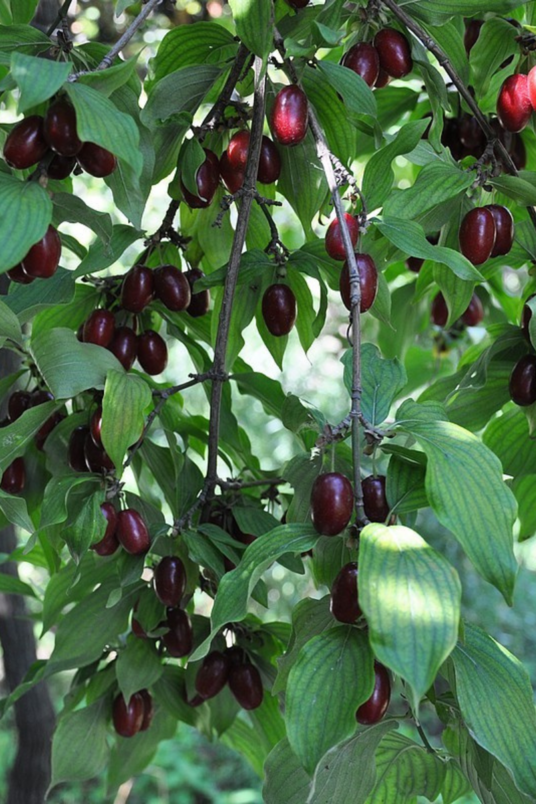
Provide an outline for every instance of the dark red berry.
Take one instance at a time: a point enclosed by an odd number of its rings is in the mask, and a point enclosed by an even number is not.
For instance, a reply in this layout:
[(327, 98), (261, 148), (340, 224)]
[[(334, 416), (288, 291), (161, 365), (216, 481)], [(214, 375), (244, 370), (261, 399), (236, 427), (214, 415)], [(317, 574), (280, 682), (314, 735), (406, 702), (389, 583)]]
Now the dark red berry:
[(74, 156), (79, 153), (83, 144), (77, 135), (76, 122), (76, 112), (70, 102), (65, 98), (61, 98), (53, 103), (49, 108), (44, 119), (44, 138), (53, 150), (63, 156)]
[(224, 150), (219, 162), (219, 168), (221, 176), (230, 193), (235, 194), (242, 187), (244, 179), (244, 171), (235, 170), (229, 163), (228, 152)]
[[(325, 240), (325, 247), (328, 254), (332, 259), (343, 261), (347, 258), (341, 231), (341, 226), (339, 221), (336, 217), (330, 224), (327, 230)], [(359, 223), (356, 217), (346, 212), (344, 215), (352, 244), (355, 248), (359, 235)]]
[(195, 209), (208, 207), (212, 201), (218, 186), (220, 177), (218, 157), (210, 150), (204, 149), (206, 157), (205, 160), (199, 168), (197, 173), (196, 180), (198, 191), (198, 195), (192, 194), (184, 185), (181, 180), (181, 188), (185, 201), (190, 207)]
[(363, 504), (365, 513), (368, 519), (372, 522), (385, 522), (389, 515), (390, 510), (386, 495), (386, 477), (381, 475), (375, 477), (371, 475), (362, 481)]
[(226, 648), (224, 652), (226, 657), (229, 661), (231, 666), (235, 666), (240, 665), (248, 661), (247, 655), (242, 647), (238, 645), (233, 645), (233, 646)]
[(504, 82), (500, 90), (497, 102), (497, 114), (502, 127), (507, 130), (513, 132), (519, 132), (525, 128), (529, 121), (533, 110), (529, 93), (527, 76), (522, 74), (515, 74), (508, 77)]
[(30, 393), (25, 391), (15, 391), (10, 397), (8, 403), (8, 416), (10, 421), (14, 422), (28, 409), (33, 406), (32, 403), (32, 398)]
[(379, 74), (375, 84), (375, 89), (380, 89), (386, 86), (391, 80), (391, 76), (380, 66)]
[(231, 665), (228, 681), (231, 691), (241, 707), (247, 710), (253, 710), (257, 708), (262, 704), (263, 698), (263, 689), (261, 677), (257, 668), (251, 663)]
[(358, 603), (358, 568), (356, 562), (351, 562), (342, 567), (335, 579), (331, 591), (330, 606), (332, 615), (340, 622), (352, 624), (361, 616), (361, 610)]
[(114, 154), (98, 145), (91, 142), (85, 142), (77, 157), (77, 161), (84, 171), (93, 176), (99, 178), (107, 177), (113, 173), (117, 166), (117, 160)]
[[(377, 292), (378, 275), (375, 263), (369, 255), (356, 253), (355, 257), (360, 278), (361, 296), (360, 311), (363, 313), (369, 310), (373, 303)], [(342, 269), (340, 277), (340, 291), (342, 300), (347, 309), (351, 311), (351, 291), (350, 272), (347, 262), (345, 262)]]
[(479, 207), (471, 210), (466, 214), (462, 222), (459, 233), (459, 241), (462, 254), (474, 265), (479, 265), (487, 261), (491, 255), (495, 244), (496, 230), (494, 217), (489, 208)]
[(24, 285), (32, 283), (34, 281), (34, 277), (28, 275), (24, 269), (22, 263), (19, 263), (18, 265), (6, 272), (10, 280), (18, 284), (22, 284)]
[(246, 167), (250, 137), (250, 132), (245, 129), (238, 132), (231, 137), (227, 150), (227, 155), (229, 166), (235, 171), (239, 171), (244, 172)]
[(59, 423), (66, 418), (65, 414), (59, 411), (57, 411), (48, 419), (45, 422), (37, 432), (35, 436), (35, 442), (38, 449), (42, 450), (48, 436)]
[(286, 335), (292, 330), (296, 319), (296, 299), (292, 290), (289, 286), (281, 284), (274, 284), (267, 288), (263, 296), (262, 303), (262, 315), (267, 328), (272, 335), (279, 337)]
[(54, 400), (53, 394), (49, 391), (41, 389), (35, 389), (31, 395), (31, 407), (35, 407), (50, 401)]
[(135, 361), (137, 352), (137, 336), (132, 328), (126, 326), (116, 329), (111, 342), (108, 348), (115, 356), (127, 371), (131, 368)]
[(148, 636), (137, 619), (133, 617), (131, 621), (131, 625), (132, 631), (137, 638), (146, 639), (148, 638)]
[(98, 447), (102, 447), (102, 439), (101, 435), (102, 427), (102, 406), (99, 406), (94, 412), (91, 418), (90, 423), (90, 428), (91, 436), (94, 442)]
[(117, 513), (114, 507), (111, 503), (107, 502), (100, 506), (102, 512), (107, 522), (106, 529), (104, 535), (100, 541), (90, 547), (100, 556), (108, 556), (114, 554), (119, 547), (119, 542), (116, 534), (117, 526)]
[(400, 32), (392, 28), (384, 28), (377, 33), (374, 39), (374, 45), (378, 52), (380, 62), (380, 66), (390, 77), (397, 78), (402, 78), (411, 72), (413, 65), (409, 43), (405, 36)]
[(378, 52), (375, 46), (369, 43), (364, 42), (360, 42), (351, 47), (343, 57), (342, 64), (357, 74), (367, 83), (369, 87), (373, 87), (378, 79), (380, 68), (380, 61)]
[(156, 595), (163, 605), (170, 608), (176, 608), (184, 594), (186, 586), (186, 573), (184, 565), (180, 558), (176, 556), (164, 556), (155, 569), (154, 574), (154, 586)]
[(191, 291), (189, 283), (184, 274), (175, 266), (166, 264), (161, 266), (154, 271), (154, 288), (156, 297), (169, 309), (173, 311), (178, 312), (185, 310), (189, 305), (191, 301)]
[(511, 374), (509, 384), (509, 391), (511, 399), (516, 404), (523, 407), (531, 405), (536, 402), (536, 357), (532, 355), (525, 355), (516, 364)]
[(139, 555), (148, 552), (150, 545), (150, 538), (148, 530), (143, 518), (140, 513), (133, 509), (125, 509), (117, 514), (117, 538), (125, 550), (132, 555)]
[(433, 324), (440, 327), (445, 327), (448, 319), (448, 309), (445, 298), (442, 293), (438, 293), (434, 298), (431, 308), (431, 319)]
[(24, 489), (26, 477), (24, 461), (22, 457), (17, 457), (5, 470), (0, 481), (0, 488), (5, 492), (9, 494), (18, 494)]
[(287, 146), (294, 146), (302, 142), (306, 135), (308, 124), (308, 102), (305, 93), (297, 85), (290, 85), (282, 88), (276, 95), (270, 117), (270, 126), (275, 139), (279, 144)]
[(281, 159), (276, 146), (272, 140), (264, 135), (262, 138), (257, 177), (260, 182), (264, 184), (272, 184), (278, 180), (281, 172)]
[(231, 666), (229, 656), (218, 651), (213, 651), (205, 657), (201, 666), (197, 673), (195, 684), (196, 692), (204, 699), (209, 699), (215, 697), (227, 683)]
[(13, 127), (6, 139), (3, 152), (6, 161), (10, 167), (17, 169), (27, 169), (40, 161), (45, 155), (48, 149), (48, 145), (43, 135), (43, 117), (35, 114), (24, 119)]
[(128, 738), (132, 737), (140, 731), (143, 722), (144, 714), (144, 701), (140, 693), (135, 693), (130, 699), (127, 704), (122, 694), (118, 695), (113, 702), (112, 718), (114, 727), (117, 733), (124, 738)]
[[(250, 137), (250, 133), (247, 129), (236, 133), (230, 140), (224, 162), (223, 169), (226, 175), (221, 174), (230, 190), (231, 188), (226, 176), (230, 177), (231, 182), (238, 190), (242, 185), (247, 161)], [(281, 169), (280, 157), (276, 147), (272, 140), (263, 135), (262, 140), (257, 177), (259, 181), (265, 184), (274, 183), (279, 177)]]
[(343, 474), (333, 472), (319, 475), (313, 483), (311, 495), (311, 513), (313, 524), (318, 533), (328, 536), (333, 536), (342, 532), (348, 524), (352, 515), (354, 504), (354, 496), (350, 481)]
[(477, 120), (472, 115), (466, 114), (459, 121), (459, 136), (462, 144), (470, 154), (478, 157), (482, 154), (486, 144), (486, 137)]
[(137, 358), (142, 368), (150, 375), (156, 375), (161, 373), (166, 368), (168, 355), (166, 342), (159, 334), (152, 330), (148, 330), (138, 335), (137, 350)]
[(180, 658), (188, 655), (192, 651), (193, 645), (193, 633), (191, 623), (187, 613), (183, 609), (175, 608), (169, 610), (167, 616), (167, 623), (169, 630), (162, 638), (164, 644), (169, 655), (175, 658)]
[(33, 278), (49, 278), (56, 272), (61, 256), (61, 240), (57, 231), (51, 224), (43, 238), (32, 246), (29, 251), (23, 259), (21, 264), (26, 274)]
[(462, 322), (467, 326), (478, 326), (482, 321), (484, 317), (484, 311), (482, 303), (479, 297), (474, 292), (468, 307), (461, 317)]
[(146, 731), (150, 727), (154, 714), (154, 706), (152, 697), (150, 693), (147, 689), (141, 689), (138, 694), (142, 697), (144, 706), (144, 712), (141, 726), (139, 731)]
[(104, 309), (97, 309), (91, 313), (84, 324), (83, 333), (83, 339), (85, 343), (92, 343), (104, 347), (108, 347), (113, 339), (115, 330), (115, 320), (112, 312)]
[(52, 159), (47, 168), (47, 174), (50, 179), (58, 180), (62, 180), (68, 177), (71, 173), (76, 165), (76, 158), (74, 157), (62, 156), (58, 154), (55, 154)]
[(90, 472), (99, 473), (105, 471), (113, 471), (115, 467), (112, 461), (103, 448), (96, 445), (90, 433), (85, 437), (84, 450), (86, 464)]
[(154, 296), (154, 280), (153, 271), (148, 267), (141, 265), (136, 265), (128, 271), (124, 277), (121, 288), (121, 304), (124, 309), (130, 312), (138, 314), (142, 312), (150, 303)]
[(514, 238), (514, 222), (513, 217), (509, 209), (501, 205), (493, 204), (486, 207), (491, 213), (494, 219), (496, 235), (495, 242), (491, 253), (491, 257), (502, 256), (508, 254), (512, 247)]
[(69, 441), (68, 452), (69, 466), (76, 472), (87, 472), (88, 469), (85, 457), (85, 441), (90, 429), (86, 426), (77, 426), (72, 432)]
[(464, 46), (468, 56), (479, 37), (481, 29), (484, 23), (483, 20), (475, 19), (465, 20)]
[(370, 698), (357, 709), (356, 716), (356, 720), (363, 725), (372, 725), (378, 723), (384, 716), (390, 703), (391, 689), (391, 684), (389, 675), (387, 669), (379, 663), (375, 661), (374, 666), (375, 679), (373, 692)]
[(422, 266), (424, 262), (424, 259), (419, 258), (411, 256), (406, 261), (406, 267), (411, 271), (415, 273), (419, 273)]
[(194, 292), (194, 285), (197, 280), (202, 278), (206, 275), (200, 269), (194, 268), (188, 271), (184, 274), (188, 281), (192, 292), (190, 304), (187, 309), (188, 314), (193, 317), (200, 317), (208, 313), (210, 306), (210, 293), (208, 289)]

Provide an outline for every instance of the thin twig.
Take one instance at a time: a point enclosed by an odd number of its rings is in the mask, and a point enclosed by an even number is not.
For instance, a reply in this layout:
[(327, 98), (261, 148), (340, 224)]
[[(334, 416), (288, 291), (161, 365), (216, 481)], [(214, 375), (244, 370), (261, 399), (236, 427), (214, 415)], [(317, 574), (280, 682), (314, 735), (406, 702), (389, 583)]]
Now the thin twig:
[(272, 486), (276, 487), (284, 484), (287, 482), (284, 478), (278, 477), (272, 479), (268, 478), (249, 481), (244, 481), (239, 478), (226, 480), (218, 479), (217, 484), (221, 489), (225, 491), (266, 486)]
[(243, 68), (249, 54), (248, 50), (242, 43), (239, 48), (233, 65), (222, 90), (216, 102), (203, 121), (201, 125), (198, 129), (193, 129), (199, 142), (203, 142), (206, 135), (210, 130), (214, 129), (221, 119), (230, 100), (233, 92), (240, 77)]
[(46, 36), (51, 36), (57, 28), (61, 25), (63, 20), (66, 19), (72, 0), (64, 0), (64, 2), (60, 8), (56, 17), (54, 21), (51, 25), (46, 32)]
[(430, 743), (421, 725), (416, 721), (415, 724), (417, 730), (426, 749), (429, 753), (436, 754), (436, 752)]

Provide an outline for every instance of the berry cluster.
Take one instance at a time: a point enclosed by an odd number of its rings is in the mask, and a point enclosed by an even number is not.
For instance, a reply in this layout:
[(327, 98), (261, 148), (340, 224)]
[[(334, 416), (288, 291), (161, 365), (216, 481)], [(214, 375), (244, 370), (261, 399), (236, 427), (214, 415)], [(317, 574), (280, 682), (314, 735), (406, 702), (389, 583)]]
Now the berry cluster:
[[(360, 281), (361, 291), (360, 311), (363, 313), (369, 310), (373, 303), (377, 292), (378, 275), (376, 266), (372, 258), (367, 254), (356, 253), (355, 257)], [(340, 261), (345, 260), (346, 256), (339, 220), (334, 218), (330, 224), (326, 233), (325, 242), (326, 251), (331, 258)], [(347, 309), (351, 311), (351, 293), (350, 270), (347, 262), (345, 261), (340, 274), (339, 287), (342, 300)], [(359, 223), (357, 217), (345, 212), (345, 219), (352, 244), (355, 248), (357, 244), (359, 233)]]
[(382, 88), (388, 84), (391, 78), (399, 79), (409, 74), (413, 68), (413, 63), (409, 44), (407, 38), (400, 32), (392, 28), (383, 28), (377, 32), (372, 43), (360, 42), (352, 46), (343, 57), (341, 64), (356, 73), (372, 88)]

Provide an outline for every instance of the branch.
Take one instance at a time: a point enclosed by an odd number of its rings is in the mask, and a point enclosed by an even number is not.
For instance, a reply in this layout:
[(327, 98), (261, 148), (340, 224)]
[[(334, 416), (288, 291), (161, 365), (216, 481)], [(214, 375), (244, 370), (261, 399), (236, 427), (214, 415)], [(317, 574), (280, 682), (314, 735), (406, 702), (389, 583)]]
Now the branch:
[(250, 488), (266, 486), (276, 487), (284, 484), (287, 482), (284, 478), (278, 477), (272, 479), (268, 478), (249, 481), (244, 481), (238, 478), (225, 480), (219, 479), (217, 481), (217, 485), (224, 491), (236, 490), (238, 491), (245, 488)]
[(64, 19), (66, 19), (72, 0), (64, 0), (64, 2), (59, 10), (57, 15), (54, 21), (51, 25), (46, 32), (46, 36), (51, 36), (54, 32), (62, 23)]
[[(407, 13), (400, 8), (394, 0), (381, 0), (392, 12), (421, 42), (436, 58), (449, 76), (475, 117), (488, 140), (493, 146), (508, 172), (515, 177), (519, 174), (510, 155), (498, 138), (495, 132), (468, 89), (456, 71), (445, 53), (420, 25), (415, 22)], [(533, 206), (528, 206), (527, 211), (536, 229), (536, 212)]]
[(200, 143), (204, 141), (206, 135), (210, 130), (214, 129), (219, 122), (231, 98), (249, 53), (248, 49), (242, 43), (239, 48), (232, 68), (221, 92), (216, 102), (203, 121), (199, 129), (193, 129)]

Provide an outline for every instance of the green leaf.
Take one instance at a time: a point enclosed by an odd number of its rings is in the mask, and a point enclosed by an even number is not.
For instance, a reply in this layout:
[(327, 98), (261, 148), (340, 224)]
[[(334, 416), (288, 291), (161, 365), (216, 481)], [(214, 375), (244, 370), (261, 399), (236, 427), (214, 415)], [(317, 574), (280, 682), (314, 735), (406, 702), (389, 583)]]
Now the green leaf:
[(206, 156), (204, 150), (201, 146), (196, 138), (192, 137), (191, 139), (185, 141), (181, 150), (178, 161), (182, 181), (187, 190), (195, 196), (199, 197), (199, 190), (196, 179), (199, 168), (204, 163)]
[(133, 76), (136, 76), (137, 63), (139, 54), (138, 55), (125, 61), (120, 61), (105, 69), (81, 74), (77, 79), (79, 83), (89, 86), (107, 96), (107, 97), (130, 81)]
[(67, 712), (60, 720), (53, 738), (52, 751), (52, 773), (51, 788), (64, 781), (81, 781), (93, 778), (103, 770), (106, 765), (108, 757), (107, 734), (108, 706), (106, 700), (100, 700), (91, 706), (72, 712)]
[[(361, 351), (362, 387), (361, 407), (363, 415), (369, 423), (376, 426), (384, 422), (388, 415), (392, 404), (394, 400), (407, 383), (407, 375), (404, 367), (397, 358), (390, 360), (383, 359), (379, 350), (374, 344), (364, 343)], [(341, 359), (344, 366), (344, 381), (349, 394), (351, 394), (353, 381), (352, 362), (353, 357), (352, 350), (347, 350)]]
[(313, 772), (319, 760), (326, 751), (355, 730), (355, 713), (358, 707), (370, 697), (374, 686), (373, 657), (366, 635), (360, 630), (345, 626), (338, 626), (310, 640), (301, 650), (296, 663), (289, 674), (286, 697), (286, 719), (288, 739), (293, 750), (309, 773)]
[(49, 37), (39, 30), (31, 26), (18, 24), (16, 25), (0, 25), (0, 64), (9, 66), (11, 62), (11, 56), (14, 52), (35, 55), (49, 49), (51, 44)]
[(147, 103), (139, 115), (142, 123), (152, 129), (162, 125), (171, 118), (175, 118), (181, 112), (195, 112), (205, 96), (221, 74), (221, 68), (211, 65), (196, 65), (182, 68), (167, 75), (149, 90)]
[(509, 57), (517, 53), (519, 46), (516, 41), (517, 31), (516, 27), (506, 20), (499, 17), (493, 17), (486, 20), (480, 31), (477, 41), (471, 49), (470, 60), (472, 79), (471, 83), (475, 88), (477, 97), (484, 95), (488, 89), (493, 75)]
[(113, 226), (112, 236), (109, 244), (105, 245), (101, 240), (94, 241), (90, 247), (86, 255), (82, 260), (74, 273), (74, 278), (101, 271), (108, 267), (118, 260), (130, 245), (143, 237), (143, 233), (130, 226), (123, 224), (117, 224)]
[(492, 179), (490, 183), (499, 191), (519, 204), (525, 206), (531, 206), (536, 204), (536, 191), (535, 187), (536, 177), (536, 172), (532, 172), (523, 170), (519, 172), (519, 176), (503, 176)]
[(318, 69), (335, 91), (341, 95), (346, 109), (350, 116), (357, 115), (366, 115), (372, 118), (377, 118), (377, 108), (375, 95), (363, 79), (353, 71), (345, 67), (330, 61), (320, 60), (317, 65)]
[(431, 506), (440, 522), (453, 532), (479, 573), (502, 592), (507, 602), (511, 602), (517, 569), (513, 548), (512, 526), (516, 515), (515, 498), (502, 479), (502, 468), (497, 458), (475, 435), (452, 423), (444, 421), (440, 409), (431, 403), (419, 405), (409, 399), (399, 409), (397, 417), (402, 428), (414, 436), (428, 457), (426, 476), (426, 491)]
[(28, 513), (26, 499), (8, 494), (0, 490), (0, 509), (8, 520), (8, 521), (29, 532), (33, 533), (35, 529), (32, 521)]
[(110, 215), (90, 208), (82, 199), (75, 195), (68, 193), (55, 193), (52, 198), (53, 202), (53, 221), (56, 226), (65, 221), (72, 223), (81, 223), (94, 231), (97, 236), (102, 240), (103, 244), (108, 245), (111, 239), (113, 230), (112, 221)]
[(377, 802), (389, 802), (389, 804), (406, 804), (418, 795), (424, 796), (430, 801), (435, 801), (440, 792), (445, 776), (445, 764), (442, 759), (403, 735), (391, 733), (384, 737), (376, 753), (376, 762), (377, 780), (372, 794), (365, 804), (377, 804)]
[[(442, 24), (454, 16), (472, 16), (483, 12), (482, 0), (419, 0), (410, 6), (412, 16), (424, 19), (435, 24)], [(526, 0), (493, 0), (489, 0), (486, 4), (486, 11), (503, 14), (529, 1)]]
[(187, 26), (178, 26), (166, 33), (151, 64), (154, 72), (154, 83), (160, 80), (165, 76), (182, 68), (195, 65), (215, 64), (222, 63), (233, 57), (237, 49), (237, 44), (232, 34), (225, 28), (212, 22), (197, 21), (195, 25)]
[(127, 739), (118, 739), (111, 752), (108, 771), (108, 783), (110, 788), (114, 790), (128, 780), (140, 774), (152, 760), (161, 741), (173, 739), (177, 725), (176, 721), (165, 709), (157, 706), (150, 728)]
[(386, 526), (374, 523), (366, 526), (361, 534), (359, 557), (359, 602), (367, 620), (371, 645), (378, 660), (406, 680), (411, 687), (413, 709), (418, 712), (420, 699), (432, 684), (439, 668), (456, 645), (460, 616), (461, 586), (456, 571), (442, 555), (434, 550), (414, 530), (401, 526)]
[(4, 594), (14, 594), (27, 596), (36, 598), (37, 596), (33, 588), (28, 584), (22, 581), (17, 577), (3, 573), (5, 572), (0, 569), (0, 592)]
[(287, 804), (304, 804), (309, 800), (308, 796), (310, 784), (310, 778), (303, 768), (299, 760), (290, 747), (289, 741), (285, 738), (276, 745), (267, 757), (264, 768), (265, 780), (263, 788), (263, 801), (267, 804), (279, 804), (283, 801)]
[(327, 82), (319, 70), (307, 67), (302, 78), (303, 87), (309, 101), (315, 109), (319, 122), (323, 129), (332, 152), (346, 164), (354, 157), (356, 149), (356, 133), (355, 129), (347, 118), (347, 112), (342, 100), (338, 91)]
[(162, 674), (163, 668), (161, 659), (152, 640), (143, 640), (132, 634), (127, 641), (126, 648), (119, 652), (116, 664), (116, 674), (118, 683), (125, 700), (129, 700), (132, 695), (142, 689), (148, 688), (158, 681)]
[(530, 474), (515, 478), (512, 484), (512, 489), (518, 503), (518, 517), (520, 524), (518, 539), (521, 542), (533, 536), (536, 532), (536, 474)]
[(59, 267), (55, 274), (44, 282), (37, 281), (27, 285), (19, 285), (4, 299), (5, 303), (18, 317), (22, 324), (31, 320), (41, 311), (71, 302), (75, 293), (74, 277), (72, 272)]
[(459, 643), (452, 655), (456, 674), (456, 691), (463, 717), (474, 739), (512, 772), (517, 786), (523, 792), (530, 796), (536, 794), (536, 716), (530, 679), (524, 667), (515, 657), (477, 626), (465, 622), (464, 641)]
[(0, 429), (0, 474), (13, 462), (13, 460), (23, 454), (26, 448), (42, 425), (61, 406), (56, 402), (51, 401), (26, 410), (17, 420)]
[(20, 345), (22, 344), (22, 333), (21, 326), (16, 316), (4, 302), (0, 300), (0, 339), (7, 338)]
[(536, 473), (536, 441), (530, 438), (528, 421), (523, 411), (517, 407), (507, 411), (490, 422), (483, 434), (483, 443), (500, 459), (504, 473), (515, 477), (532, 473)]
[(461, 194), (471, 186), (474, 180), (472, 173), (465, 172), (453, 165), (441, 162), (435, 162), (424, 166), (413, 185), (407, 189), (395, 189), (384, 205), (384, 216), (393, 217), (408, 220), (414, 219), (431, 209)]
[(144, 427), (144, 410), (151, 402), (152, 395), (149, 387), (143, 379), (121, 371), (111, 370), (107, 372), (103, 398), (102, 437), (104, 448), (119, 472), (127, 449), (139, 439)]
[(229, 2), (235, 23), (238, 36), (250, 51), (256, 55), (264, 58), (272, 48), (273, 28), (273, 9), (271, 0), (229, 0)]
[(11, 72), (20, 90), (20, 95), (18, 105), (18, 111), (23, 112), (47, 100), (57, 93), (71, 72), (72, 66), (71, 62), (61, 62), (25, 55), (19, 52), (14, 52), (11, 59)]
[(4, 272), (18, 264), (24, 257), (32, 246), (44, 236), (51, 221), (52, 213), (52, 204), (48, 192), (36, 182), (23, 182), (8, 174), (0, 173), (0, 203), (3, 213), (0, 217), (0, 239), (3, 244), (0, 254), (0, 272)]
[(306, 233), (311, 230), (311, 221), (322, 205), (328, 193), (327, 183), (316, 154), (316, 148), (312, 136), (309, 131), (306, 137), (299, 145), (289, 148), (280, 148), (281, 166), (281, 173), (278, 183), (278, 191), (284, 195), (296, 213)]
[(122, 371), (122, 366), (111, 352), (93, 344), (79, 342), (74, 332), (63, 327), (47, 331), (31, 341), (31, 352), (34, 360), (55, 398), (64, 399), (70, 398), (89, 388), (104, 389), (107, 372), (111, 370)]
[(11, 8), (14, 23), (29, 23), (34, 15), (38, 4), (38, 0), (11, 0)]
[(66, 86), (66, 90), (76, 110), (78, 136), (84, 141), (94, 142), (110, 151), (130, 164), (138, 176), (141, 172), (143, 163), (139, 148), (139, 131), (134, 120), (131, 116), (119, 111), (113, 102), (97, 91), (79, 83), (71, 83)]
[(399, 515), (405, 513), (428, 507), (429, 505), (425, 489), (426, 460), (419, 462), (417, 458), (425, 458), (421, 452), (415, 452), (415, 462), (395, 453), (391, 455), (387, 473), (387, 498), (391, 509)]
[(106, 520), (101, 510), (101, 505), (105, 499), (104, 492), (100, 489), (88, 495), (86, 488), (78, 486), (69, 499), (69, 512), (68, 523), (62, 530), (62, 537), (74, 559), (78, 564), (92, 543), (97, 543), (104, 535), (106, 527)]

